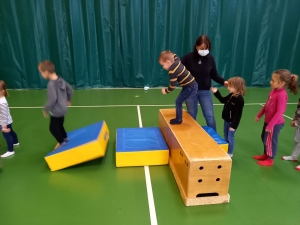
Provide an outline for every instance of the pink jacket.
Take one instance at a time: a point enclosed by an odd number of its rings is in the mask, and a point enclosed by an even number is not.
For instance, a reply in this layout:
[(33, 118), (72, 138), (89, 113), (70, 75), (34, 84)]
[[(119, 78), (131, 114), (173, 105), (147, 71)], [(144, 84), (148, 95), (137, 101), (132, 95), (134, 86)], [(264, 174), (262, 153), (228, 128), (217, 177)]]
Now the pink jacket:
[(257, 117), (260, 118), (265, 114), (265, 118), (264, 121), (269, 124), (268, 125), (265, 129), (272, 130), (273, 130), (274, 126), (280, 124), (284, 123), (284, 119), (283, 115), (286, 109), (287, 102), (288, 100), (288, 96), (285, 88), (283, 88), (278, 90), (273, 89), (270, 93), (267, 102), (258, 114)]

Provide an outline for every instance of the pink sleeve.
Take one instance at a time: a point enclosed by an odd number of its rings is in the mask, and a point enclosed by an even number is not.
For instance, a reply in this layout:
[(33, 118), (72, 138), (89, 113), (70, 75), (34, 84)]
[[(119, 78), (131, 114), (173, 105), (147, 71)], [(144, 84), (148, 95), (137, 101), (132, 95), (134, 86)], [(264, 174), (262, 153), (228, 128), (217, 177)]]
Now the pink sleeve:
[(264, 115), (265, 111), (266, 103), (257, 115), (258, 118), (260, 118)]
[(285, 111), (287, 102), (287, 96), (285, 95), (279, 95), (276, 102), (276, 112), (266, 128), (268, 130), (272, 130), (277, 122), (283, 115)]

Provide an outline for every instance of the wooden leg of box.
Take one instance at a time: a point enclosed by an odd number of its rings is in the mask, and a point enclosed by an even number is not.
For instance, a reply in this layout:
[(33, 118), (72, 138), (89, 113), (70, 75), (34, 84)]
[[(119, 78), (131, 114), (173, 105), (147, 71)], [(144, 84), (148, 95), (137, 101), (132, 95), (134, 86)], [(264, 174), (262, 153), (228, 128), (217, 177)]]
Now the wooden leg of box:
[(187, 198), (183, 188), (182, 189), (181, 183), (176, 171), (173, 163), (171, 159), (170, 158), (169, 164), (174, 176), (179, 189), (181, 195), (184, 203), (187, 206), (206, 205), (212, 204), (216, 204), (229, 203), (230, 199), (230, 195), (229, 194), (225, 196), (217, 196), (207, 197), (191, 198)]

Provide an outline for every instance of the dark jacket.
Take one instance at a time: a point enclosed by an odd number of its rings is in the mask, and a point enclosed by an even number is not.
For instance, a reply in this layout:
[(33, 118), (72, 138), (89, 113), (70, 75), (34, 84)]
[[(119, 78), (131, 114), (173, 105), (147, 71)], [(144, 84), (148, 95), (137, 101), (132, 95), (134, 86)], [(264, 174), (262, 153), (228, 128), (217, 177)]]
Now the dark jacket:
[(190, 71), (193, 76), (198, 84), (198, 90), (209, 90), (211, 86), (211, 79), (212, 79), (216, 82), (222, 85), (224, 85), (225, 80), (220, 76), (219, 75), (216, 68), (216, 64), (214, 58), (211, 54), (207, 54), (209, 55), (203, 57), (194, 52), (190, 52), (181, 58), (181, 61), (184, 65), (188, 71)]
[(231, 93), (225, 97), (222, 97), (219, 91), (218, 90), (215, 94), (214, 92), (215, 97), (222, 103), (224, 103), (224, 107), (222, 113), (222, 117), (226, 122), (230, 122), (230, 127), (234, 129), (237, 129), (241, 119), (244, 105), (244, 99), (242, 95), (239, 95), (233, 96), (232, 93)]

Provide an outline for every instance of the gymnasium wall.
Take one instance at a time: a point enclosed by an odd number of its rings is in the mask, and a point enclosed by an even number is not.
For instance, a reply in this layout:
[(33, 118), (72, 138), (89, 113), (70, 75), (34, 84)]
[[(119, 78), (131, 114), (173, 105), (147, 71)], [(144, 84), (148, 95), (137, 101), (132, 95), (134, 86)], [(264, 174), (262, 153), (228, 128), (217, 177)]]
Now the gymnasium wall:
[(272, 70), (280, 68), (286, 68), (300, 75), (300, 0), (151, 0), (0, 0), (0, 79), (4, 79), (7, 83), (9, 88), (46, 88), (46, 82), (39, 76), (37, 65), (41, 60), (50, 59), (55, 63), (58, 73), (77, 88), (116, 87), (127, 87), (160, 86), (168, 84), (168, 75), (161, 68), (157, 61), (158, 55), (162, 50), (169, 49), (181, 56), (192, 50), (195, 41), (198, 36), (204, 33), (210, 36), (213, 46), (212, 53), (215, 57), (219, 74), (226, 78), (237, 75), (244, 77), (248, 86), (264, 86), (268, 84)]

